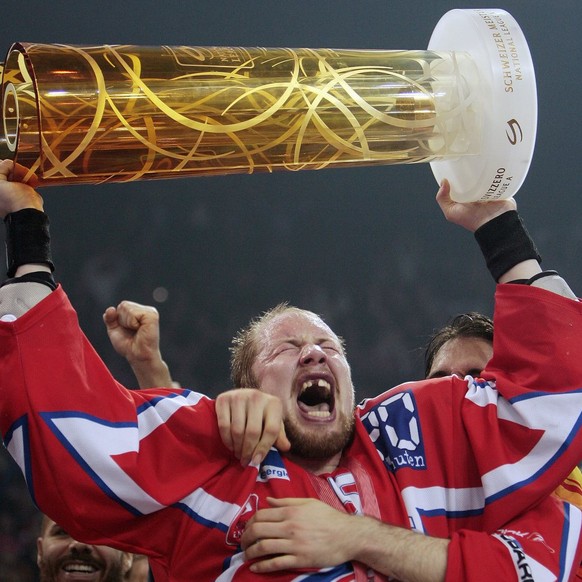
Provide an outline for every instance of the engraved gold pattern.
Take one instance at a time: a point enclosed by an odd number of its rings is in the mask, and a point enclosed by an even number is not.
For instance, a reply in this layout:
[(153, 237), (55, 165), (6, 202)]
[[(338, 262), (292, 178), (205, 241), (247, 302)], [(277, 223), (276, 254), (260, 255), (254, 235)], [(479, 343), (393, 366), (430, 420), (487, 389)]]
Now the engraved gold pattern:
[(478, 75), (468, 54), (425, 51), (393, 51), (215, 47), (80, 46), (36, 44), (14, 44), (7, 57), (2, 78), (4, 149), (39, 176), (41, 185), (133, 180), (262, 171), (316, 169), (337, 166), (414, 163), (478, 153), (480, 130)]

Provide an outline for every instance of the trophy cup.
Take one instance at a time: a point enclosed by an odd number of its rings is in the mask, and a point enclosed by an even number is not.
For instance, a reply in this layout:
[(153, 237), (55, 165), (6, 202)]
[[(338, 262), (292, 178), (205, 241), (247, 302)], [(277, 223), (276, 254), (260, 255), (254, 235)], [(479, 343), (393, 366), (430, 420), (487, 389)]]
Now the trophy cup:
[(512, 197), (523, 183), (533, 154), (537, 115), (536, 87), (532, 61), (525, 38), (512, 16), (503, 10), (453, 10), (444, 15), (435, 28), (427, 50), (400, 51), (173, 46), (147, 47), (124, 45), (104, 46), (16, 43), (10, 49), (4, 62), (1, 86), (0, 156), (12, 158), (37, 174), (40, 186), (128, 181), (206, 175), (312, 169), (366, 165), (429, 162), (437, 180), (449, 178), (455, 201), (491, 200)]

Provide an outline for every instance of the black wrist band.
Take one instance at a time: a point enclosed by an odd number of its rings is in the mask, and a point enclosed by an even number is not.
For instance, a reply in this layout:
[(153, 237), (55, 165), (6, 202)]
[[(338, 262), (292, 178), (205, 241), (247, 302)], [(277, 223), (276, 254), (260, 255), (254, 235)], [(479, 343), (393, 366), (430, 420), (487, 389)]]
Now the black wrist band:
[(504, 213), (485, 224), (476, 230), (474, 234), (483, 254), (488, 268), (496, 282), (505, 273), (514, 266), (523, 261), (530, 259), (534, 259), (541, 263), (541, 258), (533, 241), (527, 231), (517, 211), (512, 210)]
[(535, 275), (528, 279), (517, 279), (508, 282), (514, 284), (532, 285), (536, 281), (542, 278), (552, 276), (559, 276), (558, 272), (554, 270), (549, 270), (547, 271), (543, 271)]
[(54, 272), (54, 266), (51, 259), (50, 246), (49, 219), (45, 213), (37, 209), (27, 208), (7, 215), (5, 219), (6, 231), (6, 243), (7, 273), (8, 277), (13, 277), (18, 267), (25, 264), (38, 263), (45, 264)]
[(57, 285), (52, 274), (45, 271), (38, 271), (36, 272), (31, 272), (16, 278), (12, 278), (8, 279), (1, 284), (0, 287), (7, 285), (21, 283), (37, 283), (42, 284), (48, 287), (52, 290), (56, 290)]

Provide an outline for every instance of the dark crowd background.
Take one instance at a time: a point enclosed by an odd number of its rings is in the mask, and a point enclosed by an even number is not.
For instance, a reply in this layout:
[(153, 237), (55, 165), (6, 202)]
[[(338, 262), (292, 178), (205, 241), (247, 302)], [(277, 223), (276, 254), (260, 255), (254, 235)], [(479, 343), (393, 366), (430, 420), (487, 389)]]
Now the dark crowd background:
[[(253, 316), (284, 300), (321, 313), (346, 340), (360, 399), (422, 375), (422, 349), (431, 331), (457, 312), (474, 309), (491, 314), (494, 286), (470, 234), (445, 222), (434, 200), (437, 187), (428, 163), (411, 166), (391, 166), (156, 181), (95, 186), (50, 187), (42, 191), (50, 218), (57, 274), (78, 310), (83, 328), (115, 375), (128, 386), (136, 386), (127, 366), (110, 348), (101, 318), (104, 308), (125, 299), (156, 305), (162, 316), (162, 352), (180, 384), (213, 395), (229, 387), (227, 346), (232, 335)], [(535, 62), (539, 103), (539, 123), (535, 155), (528, 177), (517, 197), (520, 210), (549, 268), (557, 268), (580, 294), (582, 288), (580, 211), (582, 190), (578, 177), (582, 144), (580, 118), (582, 53), (579, 36), (582, 8), (580, 0), (558, 0), (552, 3), (506, 0), (493, 3), (407, 0), (335, 0), (276, 2), (261, 0), (84, 1), (3, 0), (0, 21), (0, 56), (16, 41), (81, 44), (201, 45), (402, 49), (425, 49), (437, 20), (450, 8), (502, 8), (512, 13), (525, 32)], [(38, 516), (12, 460), (3, 450), (0, 454), (0, 581), (25, 582), (37, 579), (34, 546)]]

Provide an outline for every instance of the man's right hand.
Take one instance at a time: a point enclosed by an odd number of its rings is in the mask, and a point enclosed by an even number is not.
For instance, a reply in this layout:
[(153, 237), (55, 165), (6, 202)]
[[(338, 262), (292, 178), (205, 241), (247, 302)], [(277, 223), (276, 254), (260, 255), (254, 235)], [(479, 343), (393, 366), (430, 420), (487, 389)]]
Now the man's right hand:
[(216, 400), (216, 412), (220, 432), (223, 442), (246, 467), (250, 463), (258, 466), (266, 456), (272, 445), (284, 452), (289, 450), (291, 445), (285, 433), (282, 417), (282, 406), (279, 398), (264, 393), (257, 389), (239, 388), (220, 394)]
[(34, 189), (37, 185), (37, 180), (34, 174), (27, 179), (28, 171), (25, 167), (15, 163), (11, 160), (2, 160), (0, 163), (0, 218), (5, 218), (6, 215), (26, 208), (32, 208), (43, 211), (43, 201), (41, 196)]

